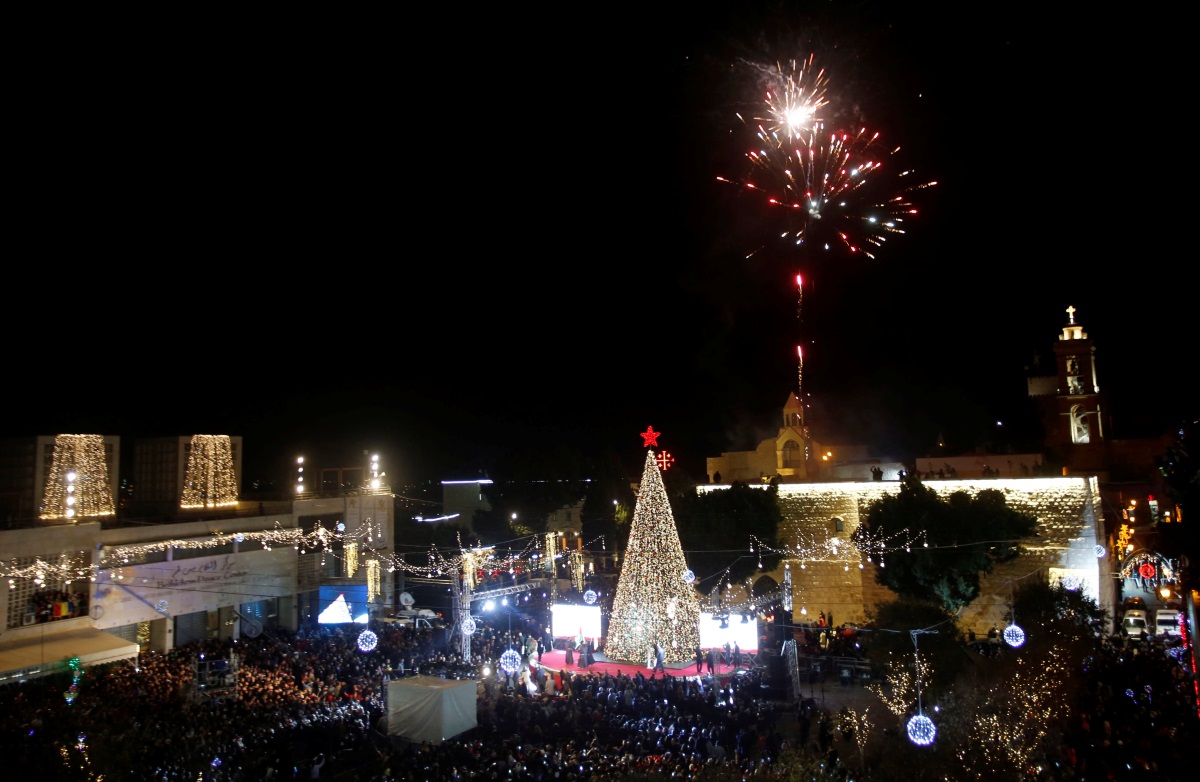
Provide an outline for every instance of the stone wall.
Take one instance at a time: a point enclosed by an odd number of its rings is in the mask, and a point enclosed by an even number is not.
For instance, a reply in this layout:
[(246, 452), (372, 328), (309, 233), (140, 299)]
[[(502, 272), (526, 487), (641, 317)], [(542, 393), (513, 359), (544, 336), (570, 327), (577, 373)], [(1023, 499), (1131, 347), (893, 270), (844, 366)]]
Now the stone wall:
[[(1080, 589), (1111, 612), (1115, 602), (1116, 588), (1107, 553), (1098, 557), (1097, 548), (1104, 549), (1100, 496), (1095, 476), (1049, 478), (942, 480), (924, 483), (944, 498), (958, 490), (973, 496), (985, 488), (1002, 490), (1010, 508), (1037, 517), (1037, 533), (1021, 543), (1021, 555), (982, 577), (980, 596), (962, 610), (958, 621), (962, 629), (985, 633), (993, 624), (1002, 627), (1012, 591), (1029, 579), (1062, 580)], [(834, 623), (866, 623), (868, 610), (896, 596), (874, 580), (878, 562), (868, 561), (851, 545), (851, 537), (877, 499), (899, 493), (899, 482), (870, 482), (787, 484), (778, 486), (781, 511), (780, 541), (792, 556), (785, 558), (793, 573), (793, 620), (798, 624), (815, 620), (819, 612), (832, 613)], [(783, 582), (783, 562), (777, 571), (765, 574)], [(723, 486), (706, 486), (699, 490), (722, 490)]]

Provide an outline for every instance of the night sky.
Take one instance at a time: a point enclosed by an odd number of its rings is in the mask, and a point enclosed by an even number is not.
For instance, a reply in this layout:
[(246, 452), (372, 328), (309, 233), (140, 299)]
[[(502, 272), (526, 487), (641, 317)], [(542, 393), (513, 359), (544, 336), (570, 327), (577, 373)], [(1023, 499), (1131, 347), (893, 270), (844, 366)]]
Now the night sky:
[[(294, 454), (315, 448), (382, 451), (395, 485), (413, 479), (475, 477), (528, 448), (614, 451), (640, 471), (643, 430), (652, 425), (679, 465), (703, 480), (705, 457), (752, 447), (777, 429), (781, 405), (797, 384), (796, 341), (805, 343), (804, 385), (819, 440), (867, 444), (898, 459), (925, 454), (940, 434), (961, 450), (995, 440), (996, 424), (1028, 413), (1024, 376), (1038, 357), (1047, 375), (1068, 304), (1096, 344), (1101, 389), (1111, 393), (1117, 436), (1157, 435), (1197, 409), (1187, 382), (1195, 363), (1194, 263), (1187, 261), (1186, 210), (1176, 200), (1188, 132), (1169, 117), (1182, 81), (1171, 27), (1158, 14), (1091, 9), (1087, 18), (1033, 4), (914, 14), (883, 2), (681, 4), (650, 13), (616, 4), (548, 16), (512, 6), (366, 18), (211, 19), (164, 28), (161, 35), (50, 30), (12, 119), (22, 140), (9, 252), (23, 276), (11, 285), (2, 317), (10, 354), (3, 434), (243, 435), (248, 478), (283, 470)], [(808, 286), (800, 321), (792, 280), (798, 263), (774, 243), (768, 213), (736, 187), (716, 181), (746, 175), (752, 136), (737, 117), (755, 112), (771, 65), (812, 54), (827, 73), (831, 114), (878, 130), (919, 179), (939, 182), (920, 196), (919, 213), (871, 259), (833, 254), (802, 260)]]

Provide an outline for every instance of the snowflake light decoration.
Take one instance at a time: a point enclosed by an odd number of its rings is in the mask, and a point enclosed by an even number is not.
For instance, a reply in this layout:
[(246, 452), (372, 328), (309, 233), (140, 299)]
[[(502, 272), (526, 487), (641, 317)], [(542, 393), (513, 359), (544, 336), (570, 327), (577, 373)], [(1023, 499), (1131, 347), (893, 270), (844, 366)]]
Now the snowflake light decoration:
[(512, 675), (521, 668), (522, 658), (516, 651), (509, 649), (501, 655), (497, 666), (508, 675)]
[(936, 727), (930, 719), (922, 714), (918, 714), (909, 720), (907, 727), (907, 734), (910, 740), (915, 744), (919, 746), (927, 746), (934, 741), (936, 734)]
[(473, 635), (477, 629), (477, 624), (475, 619), (469, 616), (463, 619), (461, 626), (462, 633), (467, 636)]
[(369, 652), (375, 649), (378, 643), (378, 637), (372, 630), (364, 630), (359, 635), (357, 641), (358, 648), (363, 652)]
[(1020, 647), (1025, 641), (1025, 633), (1017, 624), (1011, 624), (1004, 629), (1002, 634), (1003, 638), (1008, 645), (1014, 648)]
[(683, 581), (688, 584), (693, 584), (695, 580), (695, 573), (690, 569), (685, 569), (682, 575)]

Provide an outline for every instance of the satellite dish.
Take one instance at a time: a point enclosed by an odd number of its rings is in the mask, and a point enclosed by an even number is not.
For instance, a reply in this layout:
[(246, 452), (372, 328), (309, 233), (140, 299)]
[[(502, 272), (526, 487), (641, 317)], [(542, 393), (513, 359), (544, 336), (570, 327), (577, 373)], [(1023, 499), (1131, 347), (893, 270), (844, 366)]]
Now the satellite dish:
[(241, 622), (241, 634), (251, 638), (256, 638), (262, 633), (263, 627), (261, 621), (252, 618), (242, 617)]
[(400, 603), (407, 608), (412, 606), (415, 601), (411, 594), (407, 592), (402, 592), (399, 598)]

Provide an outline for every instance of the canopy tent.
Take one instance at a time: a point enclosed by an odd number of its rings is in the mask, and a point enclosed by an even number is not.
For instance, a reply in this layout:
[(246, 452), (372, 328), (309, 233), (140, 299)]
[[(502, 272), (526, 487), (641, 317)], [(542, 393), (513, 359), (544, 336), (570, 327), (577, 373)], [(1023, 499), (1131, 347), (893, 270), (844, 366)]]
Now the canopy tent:
[(19, 672), (24, 678), (56, 672), (69, 659), (78, 658), (83, 667), (126, 659), (136, 659), (139, 653), (139, 645), (98, 629), (86, 627), (76, 627), (55, 633), (50, 623), (44, 627), (51, 628), (40, 633), (24, 633), (18, 638), (0, 638), (0, 682)]
[(388, 733), (415, 742), (427, 742), (437, 744), (477, 726), (477, 682), (473, 680), (458, 680), (429, 676), (415, 676), (391, 681), (388, 685)]

